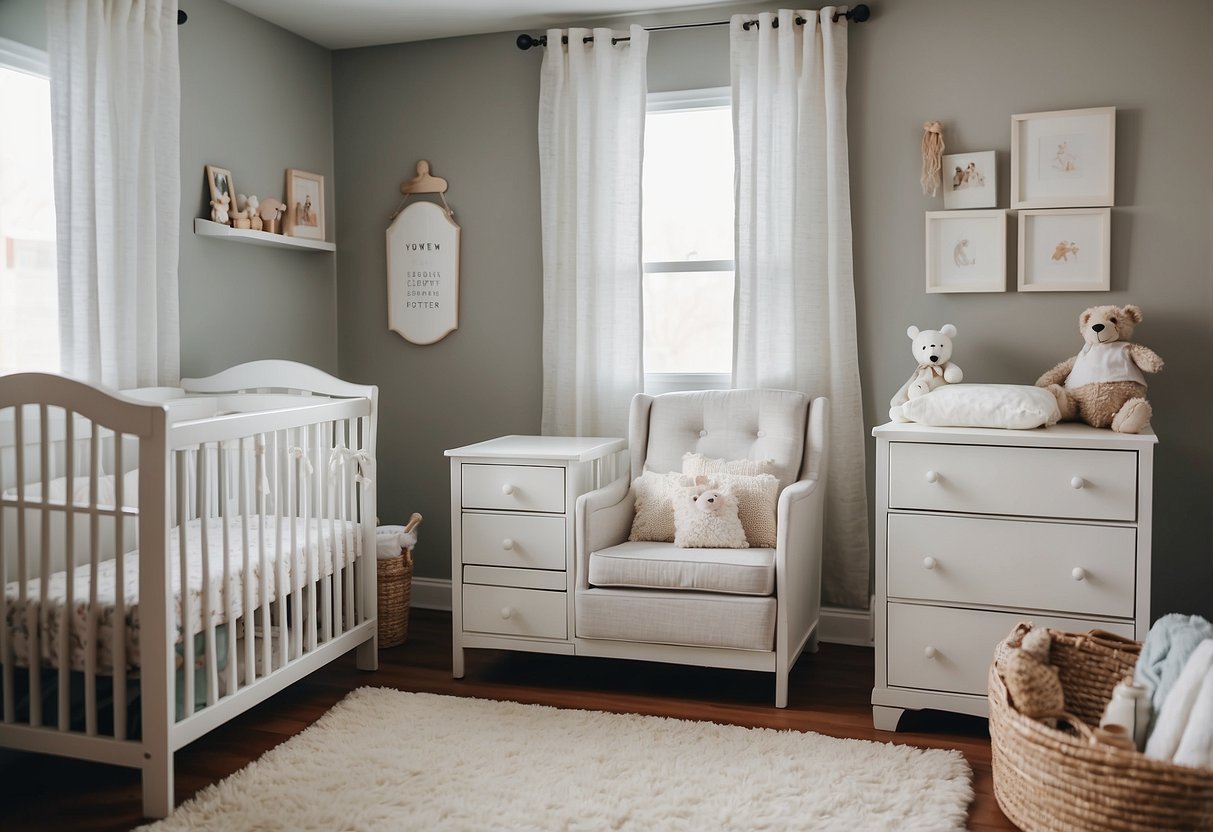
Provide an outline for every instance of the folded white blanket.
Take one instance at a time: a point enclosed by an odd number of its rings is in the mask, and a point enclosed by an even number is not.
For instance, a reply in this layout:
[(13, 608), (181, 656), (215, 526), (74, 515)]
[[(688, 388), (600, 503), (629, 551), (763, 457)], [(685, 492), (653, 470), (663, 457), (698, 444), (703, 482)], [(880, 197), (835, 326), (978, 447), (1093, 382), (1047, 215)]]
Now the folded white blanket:
[(1213, 667), (1205, 675), (1202, 682), (1186, 727), (1172, 761), (1178, 764), (1213, 769)]
[[(1201, 751), (1199, 736), (1213, 737), (1213, 708), (1205, 707), (1203, 711), (1196, 710), (1203, 688), (1213, 686), (1213, 681), (1206, 685), (1206, 680), (1213, 677), (1213, 639), (1205, 639), (1192, 652), (1161, 706), (1145, 748), (1145, 755), (1156, 759), (1172, 761), (1183, 742), (1186, 755), (1196, 758), (1208, 757), (1213, 751), (1208, 744)], [(1213, 697), (1213, 689), (1208, 696)]]

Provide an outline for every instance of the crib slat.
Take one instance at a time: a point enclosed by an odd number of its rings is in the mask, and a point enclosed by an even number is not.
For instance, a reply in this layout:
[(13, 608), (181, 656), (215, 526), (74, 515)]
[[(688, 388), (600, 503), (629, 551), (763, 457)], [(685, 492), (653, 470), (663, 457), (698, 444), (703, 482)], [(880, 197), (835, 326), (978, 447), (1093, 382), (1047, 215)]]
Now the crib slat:
[[(283, 538), (283, 507), (280, 500), (276, 500), (277, 508), (275, 515), (275, 559), (278, 622), (280, 638), (280, 649), (279, 664), (284, 665), (292, 658), (290, 648), (290, 623), (287, 613), (287, 604), (285, 568), (285, 550)], [(278, 487), (281, 482), (281, 470), (284, 464), (282, 461), (285, 449), (282, 445), (282, 431), (274, 431), (273, 442), (272, 468), (275, 473), (275, 498), (279, 496)]]
[(307, 648), (309, 652), (316, 649), (317, 627), (316, 619), (318, 607), (316, 595), (318, 575), (320, 564), (313, 565), (312, 531), (311, 520), (313, 513), (315, 467), (306, 462), (310, 440), (311, 427), (303, 428), (303, 440), (301, 447), (304, 459), (302, 466), (302, 479), (303, 485), (301, 489), (303, 522), (303, 554), (305, 563), (306, 587), (306, 600), (305, 615), (307, 620), (306, 637)]
[(272, 670), (272, 636), (270, 610), (269, 583), (270, 574), (267, 562), (266, 539), (266, 523), (265, 500), (268, 495), (262, 495), (261, 490), (265, 475), (265, 458), (267, 451), (266, 435), (262, 433), (257, 436), (257, 443), (255, 465), (257, 498), (258, 524), (257, 530), (260, 578), (258, 588), (262, 633), (261, 643), (262, 651), (262, 675), (268, 675)]
[(337, 422), (333, 421), (328, 424), (328, 443), (331, 449), (330, 475), (327, 479), (325, 509), (328, 527), (328, 539), (333, 559), (333, 588), (332, 592), (333, 616), (333, 636), (339, 636), (343, 633), (342, 610), (342, 592), (340, 548), (336, 523), (336, 504), (334, 496), (339, 490), (341, 478), (344, 472), (344, 460), (340, 453), (341, 444), (338, 439)]
[[(127, 739), (127, 678), (126, 633), (131, 624), (127, 619), (126, 600), (126, 562), (125, 517), (121, 510), (126, 502), (124, 490), (125, 485), (124, 434), (114, 430), (110, 435), (113, 449), (111, 470), (115, 471), (115, 508), (118, 512), (114, 519), (115, 584), (114, 588), (115, 604), (112, 632), (112, 669), (114, 738), (121, 740)], [(138, 530), (134, 543), (139, 546)], [(138, 511), (153, 510), (141, 506)], [(140, 597), (136, 588), (136, 604)]]
[(248, 447), (246, 438), (240, 438), (237, 445), (238, 485), (238, 503), (240, 528), (242, 576), (241, 589), (243, 596), (244, 654), (243, 658), (245, 685), (251, 684), (256, 680), (255, 665), (255, 623), (256, 609), (253, 596), (253, 575), (250, 567), (249, 534), (248, 471), (247, 459)]
[[(6, 508), (0, 506), (0, 591), (0, 621), (0, 664), (2, 664), (2, 678), (0, 678), (0, 691), (3, 697), (3, 722), (8, 725), (15, 721), (13, 657), (8, 620), (9, 613), (7, 588), (9, 577), (9, 548), (3, 544), (6, 539), (5, 526)], [(0, 450), (0, 483), (4, 482), (3, 461), (3, 454)], [(16, 449), (16, 454), (20, 456), (20, 445)], [(15, 416), (14, 420), (19, 422), (19, 416)], [(19, 408), (14, 407), (12, 411), (17, 412)]]
[(328, 567), (324, 571), (322, 587), (322, 612), (323, 640), (327, 642), (332, 639), (333, 628), (332, 621), (332, 575), (335, 571), (337, 564), (330, 537), (326, 545), (324, 532), (325, 512), (325, 500), (330, 482), (323, 460), (324, 424), (317, 424), (315, 432), (316, 484), (316, 497), (315, 510), (317, 546), (321, 560), (327, 558)]
[[(203, 666), (206, 686), (206, 705), (213, 705), (218, 698), (217, 655), (215, 649), (215, 627), (210, 613), (212, 600), (210, 596), (211, 588), (209, 530), (209, 520), (213, 513), (208, 475), (210, 467), (207, 445), (203, 442), (197, 449), (196, 481), (197, 511), (200, 530), (202, 581), (200, 595), (200, 613), (202, 617), (204, 644)], [(192, 641), (192, 624), (185, 624), (183, 632), (186, 639)], [(187, 674), (195, 675), (194, 664), (188, 664), (186, 670)], [(189, 590), (183, 575), (182, 589), (183, 595)]]
[[(303, 635), (304, 629), (301, 574), (304, 570), (299, 560), (299, 549), (297, 540), (300, 472), (301, 460), (290, 453), (290, 440), (288, 436), (288, 467), (286, 480), (287, 516), (288, 527), (289, 549), (280, 550), (280, 557), (285, 559), (290, 568), (292, 625), (292, 649), (291, 658), (296, 659), (303, 655)], [(289, 469), (293, 467), (293, 478)]]
[[(358, 621), (355, 591), (355, 572), (352, 560), (352, 532), (350, 528), (351, 513), (350, 508), (352, 504), (356, 463), (351, 459), (342, 479), (342, 485), (340, 515), (346, 567), (346, 573), (344, 577), (347, 615), (350, 629), (358, 625)], [(358, 446), (351, 427), (351, 422), (348, 418), (345, 422), (346, 446), (353, 449)]]
[[(90, 736), (96, 736), (98, 732), (96, 679), (97, 663), (97, 605), (100, 522), (100, 516), (97, 511), (98, 495), (98, 478), (100, 437), (97, 422), (91, 424), (91, 436), (88, 447), (89, 459), (89, 503), (91, 510), (89, 521), (89, 599), (84, 633), (85, 656), (84, 684), (85, 688), (85, 732)], [(122, 507), (122, 498), (116, 495), (117, 510)], [(121, 523), (123, 519), (119, 515), (114, 522)], [(116, 494), (121, 494), (116, 481)]]
[[(182, 717), (190, 717), (194, 711), (194, 656), (191, 617), (192, 606), (188, 586), (188, 546), (186, 529), (188, 514), (188, 478), (187, 473), (188, 452), (178, 450), (175, 455), (177, 471), (178, 532), (180, 619), (178, 631), (181, 637), (183, 650), (182, 672), (180, 678), (182, 692)], [(170, 672), (170, 677), (177, 676)]]
[(225, 688), (229, 695), (236, 691), (237, 641), (237, 626), (231, 589), (231, 577), (230, 560), (231, 556), (230, 513), (230, 503), (228, 491), (228, 479), (230, 475), (227, 462), (227, 450), (220, 441), (217, 447), (217, 485), (219, 493), (219, 515), (221, 519), (222, 537), (222, 586), (223, 620), (225, 624), (226, 643)]
[(30, 636), (29, 673), (30, 695), (30, 716), (29, 725), (39, 728), (42, 724), (42, 688), (41, 681), (43, 620), (48, 600), (47, 579), (50, 575), (49, 544), (49, 523), (50, 513), (45, 508), (49, 490), (49, 477), (47, 471), (49, 464), (49, 452), (47, 440), (47, 404), (39, 404), (39, 453), (42, 509), (39, 513), (41, 522), (40, 526), (39, 601), (35, 608), (28, 609), (28, 618)]
[[(65, 427), (65, 452), (64, 471), (66, 483), (64, 519), (65, 526), (64, 539), (66, 584), (64, 604), (60, 613), (58, 661), (58, 730), (64, 733), (70, 729), (70, 716), (71, 668), (69, 631), (72, 623), (74, 607), (74, 508), (75, 504), (74, 433), (75, 414), (64, 409)], [(44, 499), (50, 496), (44, 491)]]

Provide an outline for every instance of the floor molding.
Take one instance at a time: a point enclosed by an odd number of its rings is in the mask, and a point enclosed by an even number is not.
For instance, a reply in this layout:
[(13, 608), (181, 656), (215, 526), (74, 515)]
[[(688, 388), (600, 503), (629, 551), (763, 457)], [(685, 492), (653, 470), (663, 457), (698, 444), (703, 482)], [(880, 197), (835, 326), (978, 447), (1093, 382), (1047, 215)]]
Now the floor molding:
[[(822, 607), (819, 641), (864, 646), (871, 646), (873, 642), (873, 629), (871, 609), (866, 610), (832, 607)], [(451, 583), (449, 579), (437, 579), (413, 577), (410, 601), (414, 607), (446, 611), (451, 611)]]

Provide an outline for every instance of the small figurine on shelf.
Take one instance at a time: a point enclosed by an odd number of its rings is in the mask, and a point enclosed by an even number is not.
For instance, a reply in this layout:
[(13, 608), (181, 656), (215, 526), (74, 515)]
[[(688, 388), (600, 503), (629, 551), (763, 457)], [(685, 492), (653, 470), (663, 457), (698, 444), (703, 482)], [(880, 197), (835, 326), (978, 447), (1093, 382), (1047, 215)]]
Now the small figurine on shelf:
[(216, 198), (211, 200), (210, 204), (212, 209), (211, 214), (211, 221), (226, 225), (230, 223), (229, 211), (230, 197), (226, 194), (220, 194)]
[(238, 204), (249, 213), (250, 226), (252, 230), (263, 231), (263, 221), (259, 212), (259, 198), (255, 195), (250, 195), (246, 198), (241, 195), (238, 198)]
[(263, 230), (269, 233), (279, 233), (281, 219), (286, 209), (285, 204), (277, 198), (269, 197), (259, 203), (259, 212), (263, 226)]
[(232, 228), (252, 228), (251, 213), (244, 194), (237, 194), (235, 197), (235, 211), (232, 211)]

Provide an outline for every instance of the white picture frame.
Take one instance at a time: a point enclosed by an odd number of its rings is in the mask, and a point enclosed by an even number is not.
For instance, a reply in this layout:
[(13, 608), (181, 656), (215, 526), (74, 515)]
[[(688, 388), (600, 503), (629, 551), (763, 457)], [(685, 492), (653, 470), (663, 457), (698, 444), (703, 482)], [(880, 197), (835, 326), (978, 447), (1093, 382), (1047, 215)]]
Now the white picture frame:
[(1069, 209), (1031, 209), (1020, 211), (1018, 217), (1018, 290), (1022, 292), (1065, 291), (1108, 291), (1110, 287), (1110, 229), (1111, 209), (1106, 207)]
[(1115, 125), (1115, 107), (1092, 108), (1012, 115), (1011, 209), (1113, 206), (1114, 201)]
[(994, 208), (997, 204), (996, 151), (982, 152), (947, 154), (942, 157), (942, 183), (944, 210)]
[(284, 235), (317, 240), (325, 240), (324, 185), (324, 179), (322, 175), (296, 169), (286, 169), (286, 214), (284, 220)]
[(1006, 292), (1006, 249), (1007, 213), (1000, 209), (985, 210), (931, 211), (925, 215), (926, 293), (991, 292)]

